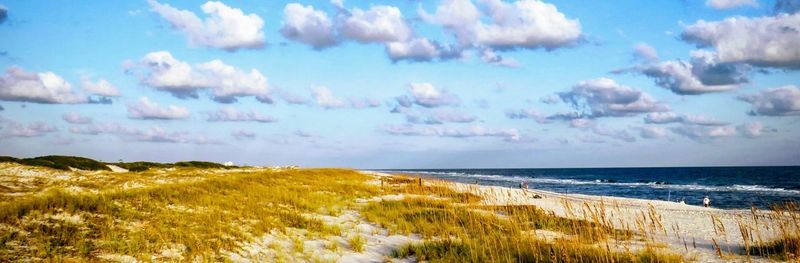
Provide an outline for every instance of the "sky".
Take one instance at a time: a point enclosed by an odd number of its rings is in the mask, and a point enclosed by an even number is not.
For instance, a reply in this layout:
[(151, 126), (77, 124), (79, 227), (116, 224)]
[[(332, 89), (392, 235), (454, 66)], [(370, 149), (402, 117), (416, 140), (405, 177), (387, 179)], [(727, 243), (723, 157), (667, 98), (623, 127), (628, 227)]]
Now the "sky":
[(800, 165), (800, 12), (800, 0), (594, 1), (482, 0), (308, 1), (0, 1), (0, 155), (27, 157), (55, 154), (83, 156), (105, 161), (159, 161), (200, 160), (252, 165), (288, 165), (367, 168), (499, 168), (773, 165)]

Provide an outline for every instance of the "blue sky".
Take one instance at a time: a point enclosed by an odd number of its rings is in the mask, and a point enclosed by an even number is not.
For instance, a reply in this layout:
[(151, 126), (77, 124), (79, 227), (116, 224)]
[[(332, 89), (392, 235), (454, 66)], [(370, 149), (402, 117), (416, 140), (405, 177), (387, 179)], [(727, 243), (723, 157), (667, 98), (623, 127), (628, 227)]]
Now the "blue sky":
[(676, 166), (717, 165), (800, 165), (800, 13), (800, 2), (789, 0), (631, 1), (543, 1), (455, 0), (427, 1), (350, 1), (169, 1), (0, 1), (0, 154), (24, 157), (52, 154), (78, 155), (109, 161), (154, 161), (203, 160), (261, 165), (289, 164), (369, 168)]

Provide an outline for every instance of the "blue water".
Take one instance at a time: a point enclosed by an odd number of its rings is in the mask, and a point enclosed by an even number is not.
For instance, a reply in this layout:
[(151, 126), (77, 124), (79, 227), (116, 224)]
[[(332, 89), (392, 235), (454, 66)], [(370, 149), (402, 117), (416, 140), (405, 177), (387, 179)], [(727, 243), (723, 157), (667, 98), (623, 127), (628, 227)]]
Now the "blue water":
[(800, 202), (800, 165), (791, 167), (689, 167), (667, 168), (597, 168), (553, 169), (422, 169), (400, 170), (380, 170), (384, 172), (405, 173), (426, 177), (443, 179), (460, 182), (509, 187), (518, 187), (521, 181), (528, 182), (530, 188), (539, 189), (562, 193), (574, 193), (673, 201), (682, 200), (691, 205), (701, 205), (704, 196), (709, 196), (713, 207), (729, 209), (748, 209), (753, 206), (766, 209), (772, 204), (789, 201)]

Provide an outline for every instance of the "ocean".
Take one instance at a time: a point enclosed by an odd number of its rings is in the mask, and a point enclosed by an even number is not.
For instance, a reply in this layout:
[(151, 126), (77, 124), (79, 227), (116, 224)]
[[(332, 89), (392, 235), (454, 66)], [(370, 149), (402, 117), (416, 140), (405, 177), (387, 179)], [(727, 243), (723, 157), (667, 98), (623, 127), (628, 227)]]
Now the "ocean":
[(517, 188), (521, 182), (528, 182), (531, 188), (563, 193), (571, 193), (638, 198), (656, 200), (683, 201), (690, 205), (702, 205), (702, 200), (706, 195), (710, 198), (712, 207), (728, 209), (748, 209), (752, 207), (767, 208), (772, 204), (790, 201), (800, 202), (800, 165), (789, 167), (684, 167), (662, 168), (591, 168), (525, 169), (428, 169), (376, 170), (381, 172), (410, 174), (423, 177), (443, 179), (465, 183), (470, 183)]

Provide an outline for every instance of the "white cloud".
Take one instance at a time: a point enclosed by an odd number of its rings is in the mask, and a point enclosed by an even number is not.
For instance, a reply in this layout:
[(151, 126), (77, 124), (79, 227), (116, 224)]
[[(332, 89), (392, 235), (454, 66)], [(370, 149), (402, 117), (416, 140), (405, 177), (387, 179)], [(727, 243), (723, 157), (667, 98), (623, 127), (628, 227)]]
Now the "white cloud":
[(740, 85), (749, 81), (747, 75), (751, 68), (744, 64), (720, 62), (718, 56), (711, 52), (699, 50), (691, 53), (691, 61), (688, 62), (679, 60), (675, 61), (666, 61), (654, 64), (649, 64), (638, 66), (635, 70), (653, 79), (657, 85), (668, 89), (677, 94), (684, 95), (697, 95), (707, 93), (728, 91), (738, 88)]
[(535, 109), (531, 108), (515, 110), (506, 110), (505, 115), (507, 118), (514, 119), (530, 119), (534, 120), (538, 123), (545, 123), (549, 122), (546, 115)]
[(753, 122), (747, 123), (737, 126), (737, 130), (744, 136), (750, 138), (755, 138), (759, 137), (763, 134), (764, 130), (764, 125), (759, 122), (755, 121), (757, 122)]
[(639, 43), (635, 45), (634, 46), (634, 57), (636, 58), (647, 62), (658, 61), (659, 59), (656, 49), (649, 45), (645, 43)]
[(570, 119), (570, 127), (573, 128), (578, 128), (583, 129), (593, 127), (595, 126), (595, 124), (592, 120), (585, 118), (578, 118), (574, 119)]
[(235, 138), (237, 140), (250, 140), (255, 139), (256, 135), (254, 132), (245, 130), (236, 130), (231, 133), (231, 136)]
[(59, 130), (57, 128), (51, 125), (44, 122), (33, 122), (26, 125), (10, 120), (1, 120), (0, 125), (2, 133), (0, 133), (0, 139), (4, 138), (13, 137), (40, 137), (45, 135), (49, 133), (57, 132)]
[(0, 77), (0, 100), (50, 104), (68, 104), (89, 103), (90, 101), (88, 97), (74, 91), (71, 84), (59, 76), (54, 73), (50, 72), (37, 73), (29, 72), (19, 67), (11, 66), (6, 69), (6, 74)]
[(672, 112), (653, 112), (645, 116), (644, 122), (650, 124), (660, 124), (679, 123), (696, 125), (705, 126), (724, 126), (729, 124), (729, 123), (717, 120), (713, 118), (705, 116), (699, 115), (689, 115), (679, 114)]
[(638, 127), (635, 129), (639, 130), (641, 138), (648, 139), (657, 139), (666, 137), (667, 133), (667, 130), (663, 127), (653, 126), (645, 126), (641, 127)]
[(280, 31), (283, 36), (289, 39), (304, 43), (310, 45), (316, 49), (323, 49), (337, 44), (338, 42), (333, 22), (331, 20), (326, 13), (319, 10), (315, 10), (313, 6), (306, 6), (296, 3), (288, 3), (284, 9), (284, 18), (283, 25)]
[(312, 96), (317, 104), (322, 107), (327, 109), (338, 108), (343, 108), (347, 106), (347, 104), (344, 99), (338, 98), (333, 95), (331, 91), (327, 87), (323, 86), (317, 86), (312, 89)]
[(70, 132), (77, 134), (92, 135), (111, 134), (125, 141), (135, 141), (161, 143), (176, 143), (199, 144), (217, 144), (221, 142), (211, 139), (201, 135), (193, 136), (188, 132), (178, 131), (173, 132), (165, 130), (163, 127), (156, 126), (143, 130), (121, 125), (117, 123), (98, 123), (80, 127), (74, 127), (70, 128)]
[(540, 96), (539, 102), (546, 104), (557, 104), (559, 101), (560, 103), (560, 97), (556, 95), (552, 94), (541, 97)]
[(127, 107), (128, 113), (128, 117), (134, 119), (157, 119), (161, 120), (182, 119), (189, 118), (190, 114), (187, 108), (174, 105), (170, 105), (166, 107), (161, 107), (159, 104), (152, 101), (146, 97), (142, 97), (135, 103), (129, 104)]
[(247, 121), (266, 123), (278, 121), (274, 118), (261, 113), (250, 110), (251, 111), (240, 111), (232, 107), (225, 107), (219, 109), (216, 111), (207, 113), (208, 115), (207, 121), (216, 122), (249, 122)]
[(229, 103), (236, 102), (238, 97), (254, 96), (260, 101), (270, 103), (268, 79), (256, 69), (245, 71), (226, 64), (219, 60), (214, 60), (192, 66), (186, 62), (175, 59), (169, 52), (163, 51), (149, 53), (139, 61), (138, 65), (130, 66), (128, 71), (137, 76), (141, 84), (160, 90), (169, 92), (174, 96), (180, 98), (198, 98), (198, 92), (202, 90), (209, 91), (213, 100), (222, 103)]
[(334, 96), (330, 89), (324, 86), (317, 86), (312, 88), (312, 97), (316, 103), (318, 105), (326, 109), (357, 108), (372, 108), (380, 106), (381, 102), (377, 100), (373, 99), (357, 99), (353, 98), (345, 99)]
[(419, 127), (411, 125), (387, 125), (383, 127), (383, 131), (391, 135), (414, 136), (428, 136), (449, 137), (458, 138), (481, 137), (497, 137), (502, 138), (507, 141), (519, 141), (521, 137), (519, 131), (515, 129), (495, 129), (477, 125), (467, 127), (460, 129), (441, 126), (431, 126)]
[(729, 9), (746, 6), (757, 7), (759, 3), (754, 0), (706, 0), (706, 5), (715, 9)]
[(516, 68), (520, 66), (520, 63), (516, 60), (512, 58), (507, 58), (497, 54), (496, 52), (489, 48), (481, 50), (480, 56), (481, 60), (485, 63), (492, 65), (507, 67), (512, 68)]
[(800, 115), (800, 88), (794, 85), (788, 85), (779, 88), (767, 89), (755, 94), (738, 95), (738, 99), (752, 104), (752, 108), (747, 114), (753, 115), (774, 116), (795, 116)]
[(478, 0), (485, 9), (479, 9), (469, 0), (444, 0), (437, 8), (434, 14), (429, 14), (423, 10), (419, 11), (421, 17), (428, 22), (441, 25), (456, 35), (457, 40), (461, 46), (485, 46), (500, 49), (514, 49), (518, 48), (533, 49), (541, 48), (552, 49), (574, 45), (581, 39), (581, 29), (580, 22), (575, 19), (569, 19), (553, 5), (536, 0), (523, 0), (507, 3), (500, 0)]
[(162, 4), (152, 0), (148, 0), (152, 10), (170, 23), (173, 28), (182, 32), (186, 35), (190, 43), (194, 45), (224, 49), (228, 51), (235, 51), (239, 49), (253, 49), (262, 48), (265, 43), (263, 30), (264, 21), (256, 14), (244, 14), (242, 10), (230, 7), (221, 2), (209, 1), (201, 6), (202, 11), (209, 16), (204, 20), (200, 19), (193, 12), (177, 9), (167, 4)]
[(276, 88), (273, 93), (284, 101), (289, 104), (298, 105), (308, 104), (309, 102), (308, 98), (304, 96), (299, 95), (284, 89)]
[(627, 130), (623, 129), (612, 129), (595, 125), (591, 129), (593, 133), (599, 135), (626, 142), (635, 142), (636, 138), (630, 134)]
[(425, 38), (414, 38), (407, 41), (393, 42), (386, 43), (385, 48), (390, 59), (394, 61), (406, 60), (417, 61), (430, 61), (437, 58), (442, 59), (448, 59), (460, 56), (460, 52), (454, 50), (446, 49), (437, 43)]
[(729, 126), (710, 126), (688, 125), (680, 125), (682, 126), (673, 127), (669, 129), (674, 133), (683, 136), (698, 142), (708, 142), (719, 138), (730, 137), (736, 135), (736, 128)]
[(718, 55), (720, 62), (745, 63), (757, 66), (795, 69), (800, 68), (800, 49), (796, 48), (800, 45), (800, 14), (782, 14), (776, 16), (751, 18), (745, 17), (734, 17), (719, 21), (709, 22), (701, 20), (685, 28), (681, 36), (683, 40), (705, 47), (713, 47)]
[(345, 36), (351, 39), (364, 43), (404, 42), (412, 37), (413, 32), (404, 19), (399, 8), (391, 6), (385, 6), (380, 5), (371, 7), (367, 11), (356, 8), (350, 10), (350, 15), (345, 17), (340, 28), (340, 32)]
[(410, 83), (408, 86), (409, 95), (402, 96), (397, 98), (399, 104), (404, 107), (409, 107), (414, 104), (428, 108), (443, 106), (451, 106), (460, 104), (460, 99), (455, 95), (443, 90), (438, 89), (430, 83)]
[(62, 119), (68, 123), (75, 124), (87, 124), (92, 122), (92, 118), (91, 117), (83, 116), (76, 112), (71, 112), (62, 115)]
[(89, 78), (85, 76), (81, 78), (81, 85), (83, 90), (92, 94), (105, 97), (117, 97), (121, 96), (120, 91), (113, 85), (104, 79), (101, 79), (96, 82), (92, 82)]
[(406, 118), (409, 123), (422, 124), (432, 124), (455, 123), (470, 123), (476, 121), (477, 117), (466, 112), (450, 108), (435, 108), (433, 109), (425, 109), (419, 112), (411, 111), (406, 112)]
[(669, 107), (665, 104), (657, 101), (647, 94), (639, 90), (618, 84), (614, 80), (606, 78), (600, 78), (580, 82), (574, 86), (571, 91), (559, 93), (559, 95), (563, 101), (571, 105), (578, 113), (573, 115), (576, 117), (620, 117), (631, 116), (643, 113), (668, 111)]

